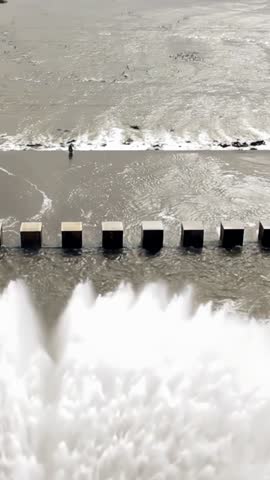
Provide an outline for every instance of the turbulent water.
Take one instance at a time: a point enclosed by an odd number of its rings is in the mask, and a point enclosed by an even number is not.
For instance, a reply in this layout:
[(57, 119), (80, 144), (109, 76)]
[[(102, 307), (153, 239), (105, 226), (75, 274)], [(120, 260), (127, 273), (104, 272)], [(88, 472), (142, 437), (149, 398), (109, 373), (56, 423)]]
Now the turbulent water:
[(75, 140), (75, 149), (143, 149), (152, 148), (180, 150), (195, 149), (220, 149), (224, 144), (231, 148), (238, 138), (247, 150), (254, 139), (265, 142), (258, 148), (270, 148), (269, 114), (270, 108), (269, 75), (270, 45), (269, 41), (270, 19), (269, 2), (264, 0), (229, 1), (225, 0), (195, 0), (191, 1), (161, 0), (135, 1), (127, 0), (78, 0), (75, 5), (71, 0), (48, 1), (34, 0), (11, 0), (0, 7), (0, 149), (7, 150), (30, 148), (55, 149), (67, 148), (67, 141)]
[[(242, 255), (206, 249), (199, 256), (166, 248), (160, 256), (150, 258), (133, 249), (112, 259), (89, 251), (73, 256), (44, 250), (41, 254), (30, 255), (7, 248), (1, 251), (1, 289), (10, 279), (23, 276), (41, 301), (43, 315), (37, 312), (30, 294), (22, 281), (11, 282), (0, 296), (0, 480), (255, 480), (270, 480), (270, 379), (270, 329), (268, 321), (269, 254), (247, 246)], [(0, 4), (0, 150), (65, 150), (71, 141), (77, 150), (173, 150), (270, 149), (269, 111), (270, 7), (266, 0), (231, 1), (227, 0), (88, 0), (11, 0)], [(100, 245), (100, 220), (118, 217), (125, 222), (129, 245), (139, 245), (137, 227), (146, 215), (166, 221), (166, 247), (179, 244), (179, 221), (193, 219), (208, 222), (237, 219), (254, 226), (262, 216), (269, 219), (268, 152), (223, 154), (160, 154), (149, 152), (136, 156), (92, 154), (91, 158), (76, 155), (74, 164), (63, 154), (1, 153), (1, 217), (4, 221), (4, 246), (19, 245), (18, 226), (22, 219), (45, 221), (45, 246), (57, 245), (56, 237), (63, 215), (85, 221), (88, 247)], [(153, 279), (166, 278), (172, 288), (150, 284), (137, 293), (124, 284), (111, 294), (96, 296), (90, 283), (79, 283), (60, 318), (56, 319), (54, 304), (65, 300), (76, 283), (90, 277), (100, 291), (105, 292), (125, 277), (138, 287)], [(173, 293), (192, 281), (203, 296), (194, 300), (190, 289), (172, 297)], [(258, 315), (252, 319), (231, 309), (237, 307)], [(216, 305), (199, 304), (202, 298), (212, 298)]]
[(269, 345), (270, 335), (269, 325), (231, 313), (227, 306), (215, 312), (209, 303), (194, 310), (190, 290), (168, 299), (164, 287), (149, 284), (137, 297), (129, 286), (122, 286), (110, 295), (96, 297), (88, 284), (82, 284), (77, 287), (54, 331), (46, 332), (31, 303), (28, 292), (21, 282), (10, 284), (0, 298), (0, 431), (1, 479), (24, 480), (100, 479), (161, 479), (234, 479), (241, 480), (268, 479), (270, 474), (269, 444), (270, 440), (270, 388), (269, 373), (270, 351)]

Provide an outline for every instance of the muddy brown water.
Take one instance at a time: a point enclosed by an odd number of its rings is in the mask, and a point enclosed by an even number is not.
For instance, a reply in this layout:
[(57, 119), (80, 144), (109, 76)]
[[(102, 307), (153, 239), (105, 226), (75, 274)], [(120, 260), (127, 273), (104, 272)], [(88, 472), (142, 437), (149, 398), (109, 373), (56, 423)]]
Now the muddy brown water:
[[(268, 152), (202, 152), (198, 153), (150, 152), (101, 152), (75, 153), (72, 161), (65, 152), (8, 152), (0, 154), (0, 208), (4, 231), (0, 265), (0, 282), (2, 290), (11, 279), (23, 278), (30, 287), (38, 305), (48, 318), (54, 318), (64, 306), (74, 287), (81, 281), (91, 280), (98, 294), (114, 290), (123, 281), (129, 281), (139, 290), (146, 282), (165, 281), (171, 293), (178, 291), (188, 285), (194, 286), (196, 301), (213, 301), (216, 305), (227, 301), (234, 302), (235, 308), (257, 316), (268, 317), (269, 311), (270, 253), (261, 251), (250, 232), (256, 232), (258, 220), (270, 218), (270, 172)], [(217, 227), (221, 220), (240, 220), (247, 228), (246, 242), (242, 251), (226, 252), (219, 248)], [(155, 256), (146, 255), (140, 248), (140, 222), (147, 219), (163, 220), (165, 228), (165, 245), (163, 250)], [(184, 220), (200, 220), (205, 224), (206, 238), (205, 247), (201, 253), (183, 251), (179, 246), (180, 223)], [(101, 248), (101, 220), (122, 220), (125, 227), (125, 247), (123, 252), (113, 255), (104, 254)], [(82, 220), (84, 227), (84, 250), (73, 254), (61, 251), (60, 222), (67, 220)], [(20, 221), (41, 220), (44, 227), (43, 241), (44, 247), (39, 253), (23, 252), (20, 248), (19, 229)]]

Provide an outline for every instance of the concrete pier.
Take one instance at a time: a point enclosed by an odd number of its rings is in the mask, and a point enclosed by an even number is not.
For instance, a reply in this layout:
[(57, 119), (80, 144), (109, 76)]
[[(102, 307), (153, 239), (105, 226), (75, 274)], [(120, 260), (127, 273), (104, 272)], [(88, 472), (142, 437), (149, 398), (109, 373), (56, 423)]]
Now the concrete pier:
[(82, 222), (62, 222), (61, 224), (62, 244), (62, 248), (67, 249), (78, 249), (82, 248)]
[(241, 246), (243, 245), (244, 235), (244, 227), (240, 224), (232, 222), (222, 222), (220, 226), (220, 243), (222, 247), (227, 248), (229, 249), (237, 246)]
[(270, 222), (261, 221), (259, 222), (259, 226), (258, 239), (260, 244), (265, 248), (270, 248)]
[(204, 236), (204, 232), (203, 225), (199, 222), (185, 222), (181, 224), (181, 245), (186, 248), (187, 248), (191, 247), (200, 249), (203, 248)]
[(142, 247), (147, 250), (152, 251), (156, 251), (160, 250), (163, 246), (164, 234), (164, 230), (163, 225), (161, 221), (143, 221), (141, 225), (142, 235)]
[(117, 249), (121, 249), (123, 246), (123, 223), (121, 222), (104, 221), (103, 223), (102, 221), (102, 245), (104, 249), (111, 249), (109, 250)]
[(40, 222), (23, 222), (20, 227), (20, 231), (21, 245), (22, 248), (39, 249), (42, 245), (42, 223)]

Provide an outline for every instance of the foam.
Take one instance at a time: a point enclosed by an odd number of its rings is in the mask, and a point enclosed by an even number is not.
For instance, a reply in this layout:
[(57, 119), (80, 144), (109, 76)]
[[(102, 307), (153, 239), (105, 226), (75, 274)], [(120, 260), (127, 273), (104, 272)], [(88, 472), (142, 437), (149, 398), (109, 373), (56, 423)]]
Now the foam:
[(45, 373), (49, 363), (46, 355), (41, 347), (39, 330), (37, 318), (24, 285), (20, 282), (12, 282), (0, 298), (0, 411), (0, 441), (1, 463), (0, 470), (2, 479), (31, 479), (44, 480), (44, 468), (40, 463), (38, 456), (39, 443), (42, 436), (40, 425), (43, 410), (42, 399), (42, 383), (41, 372)]
[(39, 193), (41, 194), (42, 198), (42, 204), (39, 212), (31, 218), (32, 222), (34, 220), (40, 220), (45, 214), (46, 213), (52, 209), (52, 201), (43, 190), (39, 189), (37, 185), (33, 183), (28, 180), (26, 180), (27, 183)]
[(1, 469), (2, 479), (101, 479), (214, 479), (254, 480), (255, 474), (261, 479), (269, 479), (270, 469), (269, 451), (270, 431), (268, 419), (270, 412), (270, 325), (233, 313), (230, 304), (214, 311), (211, 304), (202, 305), (194, 312), (191, 289), (169, 299), (164, 286), (149, 285), (137, 296), (130, 286), (122, 286), (112, 294), (96, 297), (90, 285), (84, 283), (76, 288), (53, 334), (54, 362), (44, 349), (39, 319), (33, 308), (27, 291), (21, 282), (12, 282), (0, 298), (0, 419)]
[[(177, 133), (163, 130), (155, 132), (148, 130), (143, 130), (135, 131), (131, 129), (127, 130), (116, 127), (108, 129), (102, 129), (94, 136), (87, 132), (82, 133), (70, 132), (60, 134), (58, 138), (50, 134), (39, 134), (35, 135), (27, 130), (19, 134), (12, 136), (13, 135), (2, 134), (0, 138), (0, 151), (16, 151), (27, 150), (50, 151), (66, 151), (69, 140), (74, 139), (74, 148), (78, 151), (128, 151), (132, 150), (141, 151), (151, 150), (174, 151), (202, 151), (206, 150), (217, 151), (224, 149), (218, 144), (224, 142), (231, 143), (236, 140), (227, 134), (221, 129), (218, 130), (221, 137), (218, 141), (212, 140), (207, 131), (202, 131), (199, 135), (195, 135), (188, 131), (184, 131), (182, 136), (178, 135)], [(249, 134), (239, 136), (240, 141), (245, 141), (247, 137), (248, 142), (260, 139), (265, 141), (265, 145), (261, 145), (256, 148), (259, 150), (269, 150), (270, 146), (270, 139), (269, 132), (260, 130), (253, 128), (247, 124), (246, 129)], [(237, 150), (238, 148), (228, 145), (227, 150)], [(251, 147), (241, 148), (247, 152)]]

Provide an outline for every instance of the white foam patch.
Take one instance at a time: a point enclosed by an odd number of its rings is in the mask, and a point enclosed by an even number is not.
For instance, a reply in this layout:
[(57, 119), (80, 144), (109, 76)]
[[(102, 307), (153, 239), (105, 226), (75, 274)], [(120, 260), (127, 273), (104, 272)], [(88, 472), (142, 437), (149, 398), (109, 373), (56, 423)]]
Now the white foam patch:
[(265, 139), (263, 138), (267, 138), (269, 143), (270, 139), (269, 141), (270, 134), (269, 136), (269, 131), (262, 129), (264, 130), (255, 127), (251, 125), (246, 121), (243, 121), (244, 126), (247, 131), (251, 132), (251, 134), (255, 137)]
[(26, 179), (24, 180), (33, 187), (32, 188), (42, 195), (42, 204), (39, 212), (30, 219), (33, 220), (40, 220), (44, 215), (46, 213), (51, 210), (52, 206), (52, 201), (43, 190), (39, 189), (37, 185), (33, 183)]
[[(131, 150), (141, 151), (150, 150), (175, 151), (197, 151), (210, 150), (214, 151), (223, 150), (222, 143), (228, 143), (226, 150), (235, 150), (240, 149), (229, 144), (238, 139), (233, 138), (221, 129), (217, 132), (222, 137), (217, 140), (213, 140), (207, 131), (203, 131), (197, 135), (185, 130), (181, 136), (174, 132), (170, 132), (162, 130), (155, 132), (141, 129), (137, 130), (114, 127), (109, 129), (102, 129), (94, 138), (87, 132), (78, 134), (73, 132), (65, 133), (59, 133), (60, 138), (56, 138), (51, 134), (41, 135), (34, 135), (27, 130), (14, 136), (2, 134), (0, 138), (0, 150), (5, 151), (37, 150), (40, 151), (67, 151), (69, 142), (74, 139), (73, 145), (75, 150), (80, 151), (101, 151), (108, 150), (112, 151)], [(263, 140), (266, 144), (255, 147), (260, 150), (269, 150), (270, 146), (270, 134), (266, 131), (261, 131), (248, 125), (246, 126), (247, 135), (239, 134), (240, 142), (249, 141)], [(249, 150), (251, 146), (243, 147), (243, 150)]]
[(270, 325), (230, 313), (230, 306), (214, 311), (211, 304), (201, 306), (194, 312), (190, 290), (169, 299), (163, 286), (148, 286), (137, 296), (129, 286), (121, 286), (115, 293), (96, 298), (89, 285), (81, 285), (76, 288), (54, 334), (56, 357), (55, 365), (51, 364), (42, 348), (37, 327), (38, 323), (26, 291), (21, 284), (12, 283), (0, 298), (0, 378), (1, 420), (0, 439), (2, 456), (0, 470), (2, 479), (87, 479), (91, 478), (119, 480), (152, 479), (221, 479), (254, 480), (254, 476), (266, 480), (270, 473), (269, 445), (270, 437), (270, 381), (269, 376), (270, 354)]
[(9, 176), (14, 176), (16, 175), (11, 172), (2, 167), (0, 167), (0, 171)]
[[(17, 230), (16, 227), (17, 226), (19, 222), (15, 217), (9, 216), (10, 217), (0, 218), (0, 225), (1, 223), (3, 227), (4, 226), (5, 233), (10, 232), (17, 236), (19, 235)], [(2, 245), (3, 243), (3, 237), (2, 239)]]
[(83, 83), (87, 83), (91, 82), (96, 83), (106, 83), (106, 82), (102, 77), (96, 78), (97, 77), (93, 77), (87, 78), (89, 77), (84, 77), (82, 80)]

